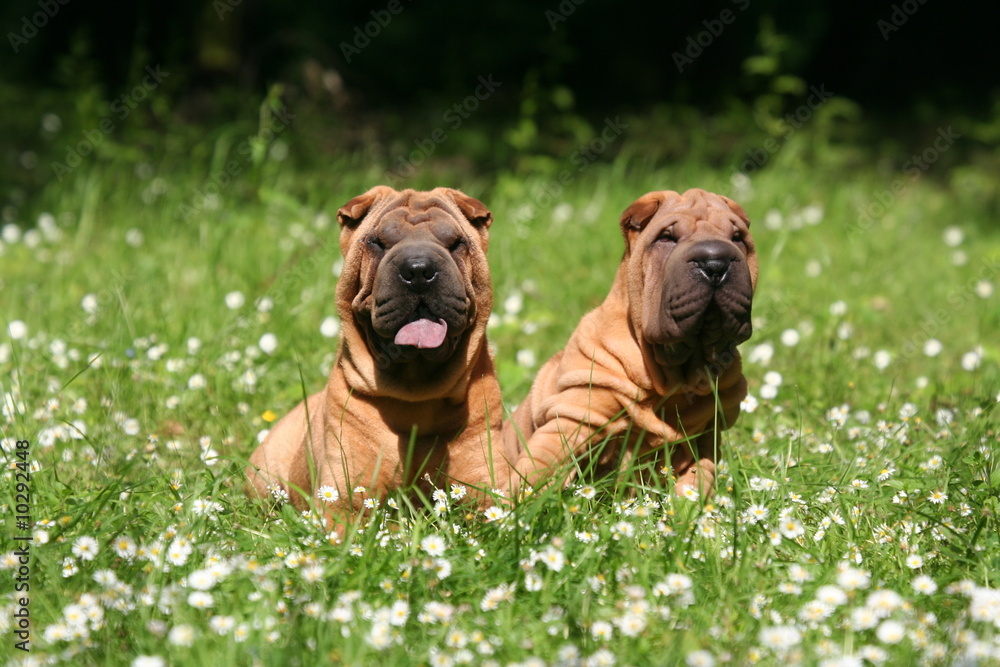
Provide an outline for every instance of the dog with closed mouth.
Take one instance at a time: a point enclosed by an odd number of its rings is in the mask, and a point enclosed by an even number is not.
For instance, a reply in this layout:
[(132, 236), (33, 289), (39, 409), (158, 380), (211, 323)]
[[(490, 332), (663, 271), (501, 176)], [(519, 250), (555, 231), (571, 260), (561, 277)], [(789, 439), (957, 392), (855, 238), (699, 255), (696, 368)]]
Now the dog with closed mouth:
[(672, 469), (678, 492), (689, 486), (710, 494), (714, 481), (718, 432), (734, 424), (747, 389), (737, 345), (751, 337), (751, 306), (759, 270), (746, 212), (732, 200), (697, 188), (684, 192), (662, 191), (647, 193), (630, 205), (619, 219), (627, 247), (609, 294), (600, 306), (584, 316), (565, 347), (541, 368), (527, 396), (504, 427), (506, 446), (519, 449), (513, 485), (519, 487), (571, 481), (578, 469), (589, 468), (599, 475), (640, 463), (639, 471)]
[(397, 489), (415, 488), (427, 495), (452, 483), (466, 484), (475, 498), (486, 499), (475, 490), (505, 485), (510, 464), (501, 450), (502, 399), (484, 332), (492, 307), (492, 288), (486, 256), (492, 213), (478, 200), (447, 187), (424, 192), (377, 186), (339, 208), (340, 244), (344, 265), (336, 290), (336, 304), (342, 327), (340, 347), (325, 388), (302, 402), (276, 424), (250, 458), (248, 493), (266, 499), (276, 487), (284, 491), (299, 510), (309, 506), (305, 496), (322, 488), (337, 501), (322, 506), (335, 525), (342, 525), (358, 515), (366, 498), (380, 498)]

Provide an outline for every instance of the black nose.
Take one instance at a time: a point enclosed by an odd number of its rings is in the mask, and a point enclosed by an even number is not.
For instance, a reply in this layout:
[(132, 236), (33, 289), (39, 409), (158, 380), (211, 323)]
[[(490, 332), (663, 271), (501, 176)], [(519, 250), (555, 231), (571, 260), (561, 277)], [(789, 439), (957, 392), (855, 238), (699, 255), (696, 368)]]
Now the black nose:
[(402, 281), (406, 284), (415, 287), (423, 286), (435, 280), (438, 274), (436, 264), (432, 258), (425, 255), (408, 256), (399, 263), (399, 274)]
[(690, 252), (689, 259), (705, 277), (711, 285), (718, 286), (725, 280), (731, 264), (739, 258), (738, 251), (729, 243), (722, 241), (705, 241), (697, 244)]

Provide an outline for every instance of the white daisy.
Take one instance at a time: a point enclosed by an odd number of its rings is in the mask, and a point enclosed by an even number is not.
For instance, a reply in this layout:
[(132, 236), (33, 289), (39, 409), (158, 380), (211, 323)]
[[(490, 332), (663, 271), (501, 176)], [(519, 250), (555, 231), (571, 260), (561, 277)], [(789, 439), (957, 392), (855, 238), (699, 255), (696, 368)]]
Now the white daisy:
[(441, 536), (437, 535), (429, 535), (421, 540), (420, 546), (423, 551), (433, 558), (443, 556), (447, 548), (447, 544)]
[(82, 536), (75, 541), (72, 548), (73, 555), (85, 561), (90, 561), (95, 558), (99, 550), (99, 545), (97, 540), (89, 536)]
[(762, 629), (759, 634), (759, 640), (764, 647), (775, 651), (781, 653), (788, 651), (798, 645), (801, 641), (801, 633), (796, 627), (781, 625), (780, 626), (766, 627)]
[(323, 485), (318, 488), (316, 494), (318, 499), (327, 503), (334, 503), (338, 501), (340, 496), (339, 490), (332, 486), (328, 485)]
[(233, 291), (226, 294), (225, 299), (226, 306), (231, 310), (236, 310), (242, 307), (245, 302), (245, 298), (242, 292), (238, 291)]
[(929, 575), (923, 574), (925, 575), (919, 575), (912, 580), (911, 585), (915, 592), (926, 595), (930, 595), (937, 591), (938, 586), (934, 580)]
[(262, 351), (269, 355), (273, 354), (276, 350), (278, 346), (278, 340), (275, 334), (269, 332), (264, 334), (263, 334), (259, 340), (258, 345)]
[(550, 544), (541, 554), (540, 559), (546, 566), (550, 570), (558, 572), (562, 569), (565, 563), (565, 558), (564, 553)]
[(327, 338), (334, 338), (338, 336), (341, 330), (340, 320), (332, 316), (327, 316), (322, 322), (320, 326), (320, 331), (321, 335)]
[(174, 645), (179, 646), (189, 647), (193, 645), (195, 637), (195, 631), (190, 625), (184, 624), (173, 626), (168, 635), (168, 642)]
[(895, 644), (900, 642), (905, 636), (905, 628), (900, 622), (892, 620), (886, 620), (879, 625), (876, 631), (876, 636), (881, 642), (889, 644)]

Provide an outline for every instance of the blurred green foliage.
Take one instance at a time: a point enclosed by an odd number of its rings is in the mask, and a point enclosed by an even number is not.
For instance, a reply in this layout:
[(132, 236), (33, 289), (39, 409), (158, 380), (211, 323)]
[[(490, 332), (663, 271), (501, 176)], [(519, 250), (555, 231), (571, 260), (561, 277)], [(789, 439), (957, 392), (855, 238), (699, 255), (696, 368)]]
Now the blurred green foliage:
[[(336, 53), (339, 40), (372, 17), (359, 7), (309, 8), (292, 17), (279, 17), (271, 3), (234, 3), (224, 15), (182, 3), (170, 17), (143, 8), (107, 19), (133, 40), (110, 56), (103, 25), (89, 20), (90, 14), (69, 4), (15, 57), (0, 88), (9, 110), (0, 121), (0, 202), (4, 221), (17, 221), (33, 196), (48, 188), (83, 187), (92, 169), (128, 164), (138, 173), (184, 170), (207, 184), (232, 179), (241, 198), (258, 199), (284, 161), (309, 169), (330, 165), (353, 170), (367, 182), (419, 187), (447, 183), (473, 189), (520, 188), (622, 158), (629, 164), (650, 168), (691, 161), (726, 172), (753, 173), (776, 166), (849, 170), (872, 163), (891, 173), (932, 142), (939, 128), (953, 127), (962, 138), (930, 174), (996, 204), (995, 184), (1000, 154), (1000, 97), (991, 102), (989, 81), (979, 89), (979, 103), (950, 108), (902, 98), (898, 114), (884, 115), (878, 98), (816, 78), (817, 63), (847, 55), (817, 55), (829, 31), (841, 25), (843, 17), (824, 3), (782, 14), (782, 2), (748, 5), (683, 74), (671, 70), (670, 49), (704, 30), (703, 7), (676, 9), (655, 71), (641, 57), (647, 45), (629, 42), (633, 59), (625, 66), (617, 51), (598, 50), (614, 73), (595, 68), (585, 83), (578, 68), (591, 62), (594, 27), (622, 20), (601, 2), (584, 4), (551, 30), (539, 11), (540, 31), (525, 7), (486, 9), (497, 27), (520, 21), (527, 25), (510, 44), (495, 39), (476, 41), (486, 28), (464, 25), (472, 18), (455, 18), (450, 30), (433, 38), (438, 58), (461, 52), (460, 61), (430, 65), (424, 49), (393, 57), (420, 40), (425, 23), (446, 10), (441, 7), (402, 10), (348, 64)], [(496, 89), (480, 97), (474, 72), (490, 72), (489, 62), (497, 64)], [(0, 12), (5, 24), (16, 24), (26, 6), (16, 2)], [(426, 77), (406, 82), (398, 79), (415, 67), (427, 68)], [(152, 68), (166, 73), (151, 86), (144, 85)], [(286, 196), (314, 197), (315, 190), (305, 187)], [(614, 96), (615, 90), (634, 85), (635, 96)], [(45, 77), (25, 78), (48, 63)], [(611, 128), (627, 126), (627, 136), (619, 138)], [(635, 35), (653, 30), (643, 21)]]

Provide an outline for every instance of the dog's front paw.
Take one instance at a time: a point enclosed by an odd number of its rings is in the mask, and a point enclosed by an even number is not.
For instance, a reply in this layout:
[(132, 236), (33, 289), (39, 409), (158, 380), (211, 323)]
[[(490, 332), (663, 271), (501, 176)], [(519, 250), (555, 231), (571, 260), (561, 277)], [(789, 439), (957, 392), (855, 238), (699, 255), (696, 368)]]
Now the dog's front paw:
[(710, 498), (714, 493), (715, 474), (716, 468), (715, 463), (708, 459), (702, 459), (678, 473), (675, 490), (678, 495), (683, 495), (686, 489), (690, 488), (698, 492), (702, 498)]

